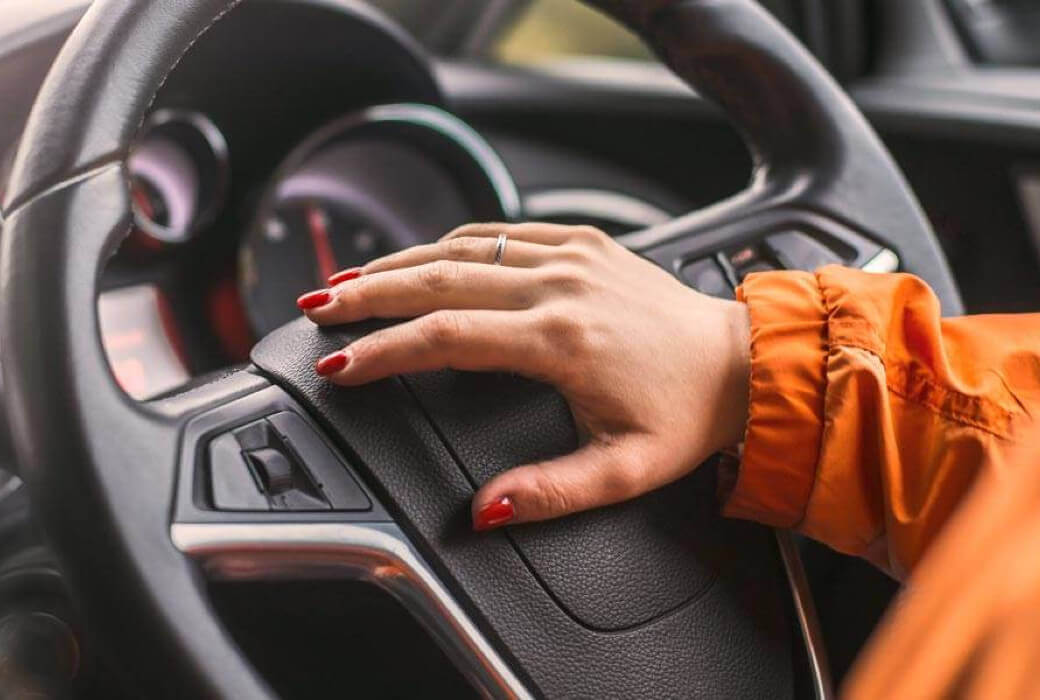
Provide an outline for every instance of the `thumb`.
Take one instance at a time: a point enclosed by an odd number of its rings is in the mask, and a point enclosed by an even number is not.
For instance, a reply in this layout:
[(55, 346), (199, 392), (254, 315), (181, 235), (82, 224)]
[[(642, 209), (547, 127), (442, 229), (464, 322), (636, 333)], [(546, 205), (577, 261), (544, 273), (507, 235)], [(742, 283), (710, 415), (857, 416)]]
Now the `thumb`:
[(505, 525), (549, 519), (630, 499), (662, 485), (652, 478), (654, 471), (644, 440), (634, 435), (614, 442), (593, 441), (571, 454), (548, 461), (521, 466), (502, 473), (490, 480), (475, 494), (472, 504), (473, 528), (478, 531), (488, 530)]

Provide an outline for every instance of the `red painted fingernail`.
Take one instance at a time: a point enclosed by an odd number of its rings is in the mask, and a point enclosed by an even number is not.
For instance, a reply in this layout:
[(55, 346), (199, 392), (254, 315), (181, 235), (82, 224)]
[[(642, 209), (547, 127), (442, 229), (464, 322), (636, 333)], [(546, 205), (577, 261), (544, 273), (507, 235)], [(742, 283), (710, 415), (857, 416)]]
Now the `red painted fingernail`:
[(515, 508), (509, 497), (503, 497), (482, 507), (476, 515), (473, 526), (475, 531), (483, 531), (498, 527), (506, 524), (515, 518)]
[(307, 310), (317, 308), (328, 304), (332, 298), (330, 291), (325, 289), (305, 293), (297, 299), (297, 305), (302, 310)]
[(327, 281), (330, 286), (334, 286), (360, 277), (362, 273), (362, 268), (358, 267), (355, 267), (338, 272), (330, 276)]
[(326, 376), (343, 370), (349, 363), (350, 359), (346, 352), (340, 351), (326, 356), (317, 361), (315, 366), (315, 370), (319, 375)]

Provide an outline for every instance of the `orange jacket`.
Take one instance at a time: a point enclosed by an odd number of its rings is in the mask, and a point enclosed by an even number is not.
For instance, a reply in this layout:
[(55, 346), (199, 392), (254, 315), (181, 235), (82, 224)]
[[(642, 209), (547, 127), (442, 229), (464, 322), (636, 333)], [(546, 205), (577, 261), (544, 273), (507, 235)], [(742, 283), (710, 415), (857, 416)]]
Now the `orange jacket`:
[(863, 556), (901, 579), (913, 572), (905, 591), (846, 682), (848, 697), (937, 697), (951, 694), (984, 697), (1040, 696), (1040, 425), (1033, 424), (1040, 415), (1040, 314), (941, 318), (938, 301), (922, 281), (906, 274), (876, 275), (838, 267), (824, 267), (815, 273), (777, 272), (749, 276), (737, 295), (749, 305), (752, 324), (751, 406), (742, 464), (723, 508), (728, 515), (798, 530), (843, 552)]

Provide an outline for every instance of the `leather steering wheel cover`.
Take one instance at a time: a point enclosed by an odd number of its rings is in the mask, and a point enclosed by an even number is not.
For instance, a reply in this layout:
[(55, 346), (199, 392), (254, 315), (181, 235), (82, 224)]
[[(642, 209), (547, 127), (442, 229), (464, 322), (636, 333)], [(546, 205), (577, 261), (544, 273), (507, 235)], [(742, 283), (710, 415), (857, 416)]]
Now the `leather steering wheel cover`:
[[(178, 435), (174, 422), (131, 401), (114, 382), (98, 338), (95, 285), (102, 265), (130, 226), (129, 199), (123, 166), (110, 165), (87, 177), (45, 193), (16, 211), (5, 223), (0, 256), (0, 272), (5, 302), (0, 308), (0, 327), (4, 341), (5, 400), (20, 472), (31, 492), (34, 515), (40, 519), (73, 593), (78, 597), (93, 640), (104, 640), (104, 653), (115, 653), (130, 683), (148, 681), (149, 687), (135, 687), (142, 695), (177, 697), (268, 697), (265, 685), (238, 652), (201, 593), (202, 580), (196, 567), (174, 548), (169, 535), (169, 511), (173, 496)], [(64, 285), (41, 292), (38, 283), (58, 273)]]
[[(124, 160), (158, 93), (181, 60), (210, 28), (241, 4), (244, 0), (178, 0), (174, 2), (151, 2), (139, 0), (95, 0), (88, 9), (64, 45), (42, 85), (22, 135), (5, 196), (4, 209), (9, 215), (35, 196), (67, 180), (88, 174), (106, 165)], [(380, 13), (358, 0), (289, 0), (348, 12), (389, 35), (411, 58), (416, 83), (423, 84), (421, 96), (434, 105), (444, 102), (425, 55), (414, 39)]]
[[(803, 45), (757, 2), (746, 0), (586, 0), (634, 28), (672, 70), (704, 96), (719, 104), (744, 138), (753, 158), (754, 173), (750, 188), (733, 199), (733, 209), (746, 216), (763, 209), (790, 206), (823, 213), (895, 248), (905, 268), (926, 279), (937, 295), (947, 316), (964, 312), (957, 286), (933, 231), (908, 183), (884, 145), (852, 100)], [(713, 207), (627, 238), (626, 243), (639, 251), (690, 229), (690, 223), (725, 207)]]

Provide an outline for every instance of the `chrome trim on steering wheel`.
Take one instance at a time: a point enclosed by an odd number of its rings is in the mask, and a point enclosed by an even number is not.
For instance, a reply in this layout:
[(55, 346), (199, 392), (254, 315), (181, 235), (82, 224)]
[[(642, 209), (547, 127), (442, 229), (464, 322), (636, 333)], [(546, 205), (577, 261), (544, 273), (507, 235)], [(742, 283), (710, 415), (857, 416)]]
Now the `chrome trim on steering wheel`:
[(396, 525), (389, 523), (322, 523), (174, 523), (171, 527), (171, 538), (176, 547), (199, 562), (208, 575), (225, 580), (249, 580), (294, 579), (306, 576), (339, 577), (372, 583), (393, 596), (428, 630), (471, 683), (486, 697), (527, 699), (531, 695), (461, 608)]

